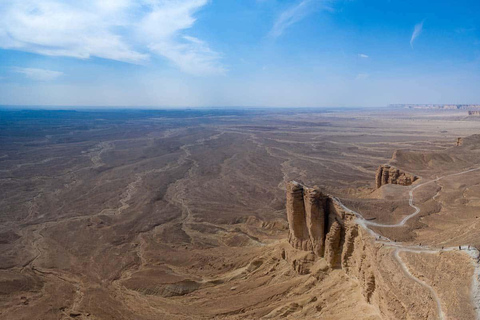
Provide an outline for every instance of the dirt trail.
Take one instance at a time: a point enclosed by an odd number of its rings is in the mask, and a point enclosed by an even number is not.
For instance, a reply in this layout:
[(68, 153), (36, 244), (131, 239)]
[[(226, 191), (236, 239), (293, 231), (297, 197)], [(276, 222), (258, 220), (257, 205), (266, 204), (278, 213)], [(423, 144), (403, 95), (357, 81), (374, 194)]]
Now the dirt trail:
[(399, 254), (401, 252), (428, 253), (437, 253), (443, 251), (450, 251), (459, 250), (468, 254), (471, 258), (475, 269), (472, 281), (472, 301), (476, 314), (477, 320), (480, 319), (480, 251), (476, 248), (471, 247), (467, 245), (456, 247), (443, 248), (439, 249), (426, 246), (411, 246), (405, 245), (399, 242), (395, 242), (373, 231), (369, 226), (393, 228), (403, 226), (412, 218), (420, 213), (421, 209), (414, 204), (414, 191), (425, 185), (436, 182), (442, 179), (467, 173), (480, 170), (480, 167), (460, 172), (439, 177), (435, 179), (417, 185), (410, 190), (409, 195), (409, 206), (415, 209), (413, 213), (403, 218), (399, 223), (393, 224), (382, 224), (368, 221), (359, 213), (346, 207), (338, 198), (333, 198), (343, 209), (357, 217), (357, 223), (373, 235), (378, 243), (395, 248), (394, 256), (404, 272), (409, 278), (423, 286), (429, 290), (437, 305), (439, 319), (445, 319), (445, 315), (442, 309), (441, 302), (432, 286), (417, 278), (411, 273), (407, 265), (404, 263)]
[(429, 285), (423, 281), (413, 276), (408, 267), (403, 261), (400, 256), (399, 253), (406, 250), (400, 249), (396, 249), (394, 252), (394, 256), (404, 272), (409, 278), (423, 286), (429, 289), (436, 303), (440, 319), (445, 319), (445, 316), (442, 310), (440, 299), (438, 297), (435, 291), (432, 286)]
[(447, 175), (439, 177), (433, 180), (428, 181), (417, 185), (410, 190), (409, 195), (409, 206), (416, 210), (411, 214), (403, 218), (399, 223), (393, 224), (385, 224), (377, 223), (369, 221), (365, 221), (365, 224), (368, 225), (378, 227), (401, 227), (405, 225), (407, 221), (414, 217), (420, 213), (420, 208), (414, 205), (414, 197), (413, 192), (417, 189), (428, 184), (434, 183), (445, 178), (456, 176), (471, 172), (480, 170), (480, 167), (456, 173)]

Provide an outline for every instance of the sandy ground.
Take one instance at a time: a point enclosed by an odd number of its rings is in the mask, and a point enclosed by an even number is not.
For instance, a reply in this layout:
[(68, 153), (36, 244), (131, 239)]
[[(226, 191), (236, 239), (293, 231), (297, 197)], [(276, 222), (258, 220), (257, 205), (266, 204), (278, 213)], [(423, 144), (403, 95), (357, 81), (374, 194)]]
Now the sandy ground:
[[(478, 238), (480, 171), (474, 171), (461, 175), (454, 175), (480, 166), (480, 144), (473, 138), (459, 148), (455, 147), (456, 139), (478, 133), (480, 122), (458, 111), (350, 110), (341, 112), (257, 110), (246, 112), (226, 112), (128, 115), (90, 114), (86, 117), (76, 114), (7, 114), (0, 119), (0, 319), (257, 319), (297, 318), (314, 319), (387, 319), (380, 303), (366, 301), (362, 282), (341, 270), (330, 270), (322, 263), (294, 250), (286, 243), (287, 229), (284, 206), (284, 182), (293, 179), (309, 185), (317, 185), (372, 222), (368, 227), (378, 234), (404, 246), (429, 248), (436, 251), (406, 250), (376, 242), (384, 267), (383, 286), (399, 299), (397, 319), (447, 318), (452, 319), (475, 319), (473, 278), (476, 270), (472, 258), (463, 252), (437, 250), (462, 245), (477, 246)], [(374, 190), (375, 169), (383, 163), (390, 163), (421, 177), (418, 188), (388, 185)], [(293, 261), (305, 263), (311, 269), (305, 275), (292, 265)], [(409, 204), (410, 191), (418, 211)]]

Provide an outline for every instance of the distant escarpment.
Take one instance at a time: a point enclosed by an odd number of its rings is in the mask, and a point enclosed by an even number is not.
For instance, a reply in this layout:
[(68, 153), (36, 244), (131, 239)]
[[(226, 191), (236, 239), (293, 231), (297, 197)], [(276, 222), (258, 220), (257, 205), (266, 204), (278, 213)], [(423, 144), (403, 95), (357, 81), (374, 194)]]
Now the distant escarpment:
[(480, 111), (468, 111), (468, 115), (471, 116), (480, 116)]
[(376, 172), (375, 180), (377, 189), (384, 185), (389, 184), (396, 184), (404, 186), (409, 186), (419, 178), (414, 175), (404, 172), (392, 166), (388, 165), (380, 165)]
[(480, 105), (474, 104), (391, 104), (390, 107), (396, 108), (417, 109), (426, 109), (447, 110), (458, 110), (479, 109)]

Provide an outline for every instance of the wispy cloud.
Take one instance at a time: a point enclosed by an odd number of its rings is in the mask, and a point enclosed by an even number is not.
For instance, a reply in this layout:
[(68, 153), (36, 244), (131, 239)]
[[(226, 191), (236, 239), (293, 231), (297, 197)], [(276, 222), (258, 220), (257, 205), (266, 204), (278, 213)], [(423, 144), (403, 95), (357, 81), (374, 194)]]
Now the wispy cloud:
[(359, 56), (358, 57), (365, 59), (369, 58), (369, 56), (365, 54), (361, 53), (357, 55)]
[(225, 70), (219, 62), (220, 55), (209, 48), (208, 43), (191, 41), (185, 31), (193, 27), (196, 20), (194, 16), (196, 12), (207, 4), (209, 0), (90, 0), (78, 1), (56, 0), (25, 0), (21, 1), (0, 1), (0, 48), (31, 52), (43, 55), (62, 56), (84, 59), (96, 57), (138, 64), (146, 63), (153, 54), (161, 55), (185, 72), (196, 74), (210, 74), (223, 73)]
[(28, 78), (32, 80), (41, 81), (52, 81), (65, 74), (62, 72), (44, 69), (32, 68), (27, 68), (15, 67), (11, 69), (17, 73), (23, 74), (24, 75)]
[(203, 41), (191, 36), (184, 36), (181, 42), (169, 43), (160, 42), (150, 45), (151, 50), (163, 56), (171, 61), (179, 67), (179, 69), (187, 73), (198, 75), (210, 74), (214, 73), (221, 74), (225, 73), (226, 69), (217, 63), (221, 56), (220, 54), (210, 49), (208, 45)]
[(288, 8), (279, 15), (274, 24), (269, 34), (271, 37), (276, 38), (280, 37), (285, 31), (288, 28), (292, 25), (298, 22), (319, 8), (319, 4), (323, 1), (317, 0), (302, 0), (293, 5)]
[(423, 27), (424, 21), (421, 22), (415, 25), (414, 30), (411, 37), (410, 42), (411, 47), (413, 48), (413, 45), (416, 39), (419, 37), (423, 30)]

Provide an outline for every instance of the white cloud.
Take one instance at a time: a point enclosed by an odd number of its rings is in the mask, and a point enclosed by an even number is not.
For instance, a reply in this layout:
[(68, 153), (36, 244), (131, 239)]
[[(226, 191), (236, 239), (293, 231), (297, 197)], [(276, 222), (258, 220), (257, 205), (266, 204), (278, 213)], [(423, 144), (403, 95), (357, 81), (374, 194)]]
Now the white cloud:
[(359, 55), (358, 53), (358, 57), (366, 59), (370, 57), (369, 56), (365, 54), (360, 53)]
[(207, 4), (208, 0), (85, 0), (81, 1), (59, 0), (32, 0), (14, 1), (0, 0), (0, 48), (24, 51), (51, 56), (63, 56), (86, 59), (92, 56), (131, 63), (146, 63), (152, 54), (158, 54), (166, 58), (185, 72), (197, 74), (210, 74), (221, 73), (225, 71), (218, 61), (220, 55), (209, 48), (207, 43), (186, 40), (185, 30), (191, 28), (195, 22), (194, 13)]
[(32, 68), (25, 68), (15, 67), (11, 69), (15, 72), (23, 74), (28, 78), (32, 80), (41, 81), (51, 81), (56, 79), (64, 74), (63, 72), (56, 71), (44, 69)]
[(288, 8), (279, 15), (274, 24), (271, 30), (269, 35), (274, 38), (281, 36), (287, 28), (294, 24), (298, 22), (314, 11), (319, 3), (319, 0), (301, 0), (294, 5)]
[(410, 42), (411, 47), (413, 48), (414, 41), (419, 37), (423, 30), (423, 27), (424, 21), (421, 22), (415, 25), (414, 30), (411, 37)]
[(220, 55), (210, 49), (206, 43), (194, 37), (184, 36), (182, 43), (165, 43), (159, 42), (150, 46), (151, 50), (165, 57), (174, 63), (183, 71), (187, 73), (198, 75), (214, 73), (222, 74), (226, 72), (225, 68), (217, 64)]

